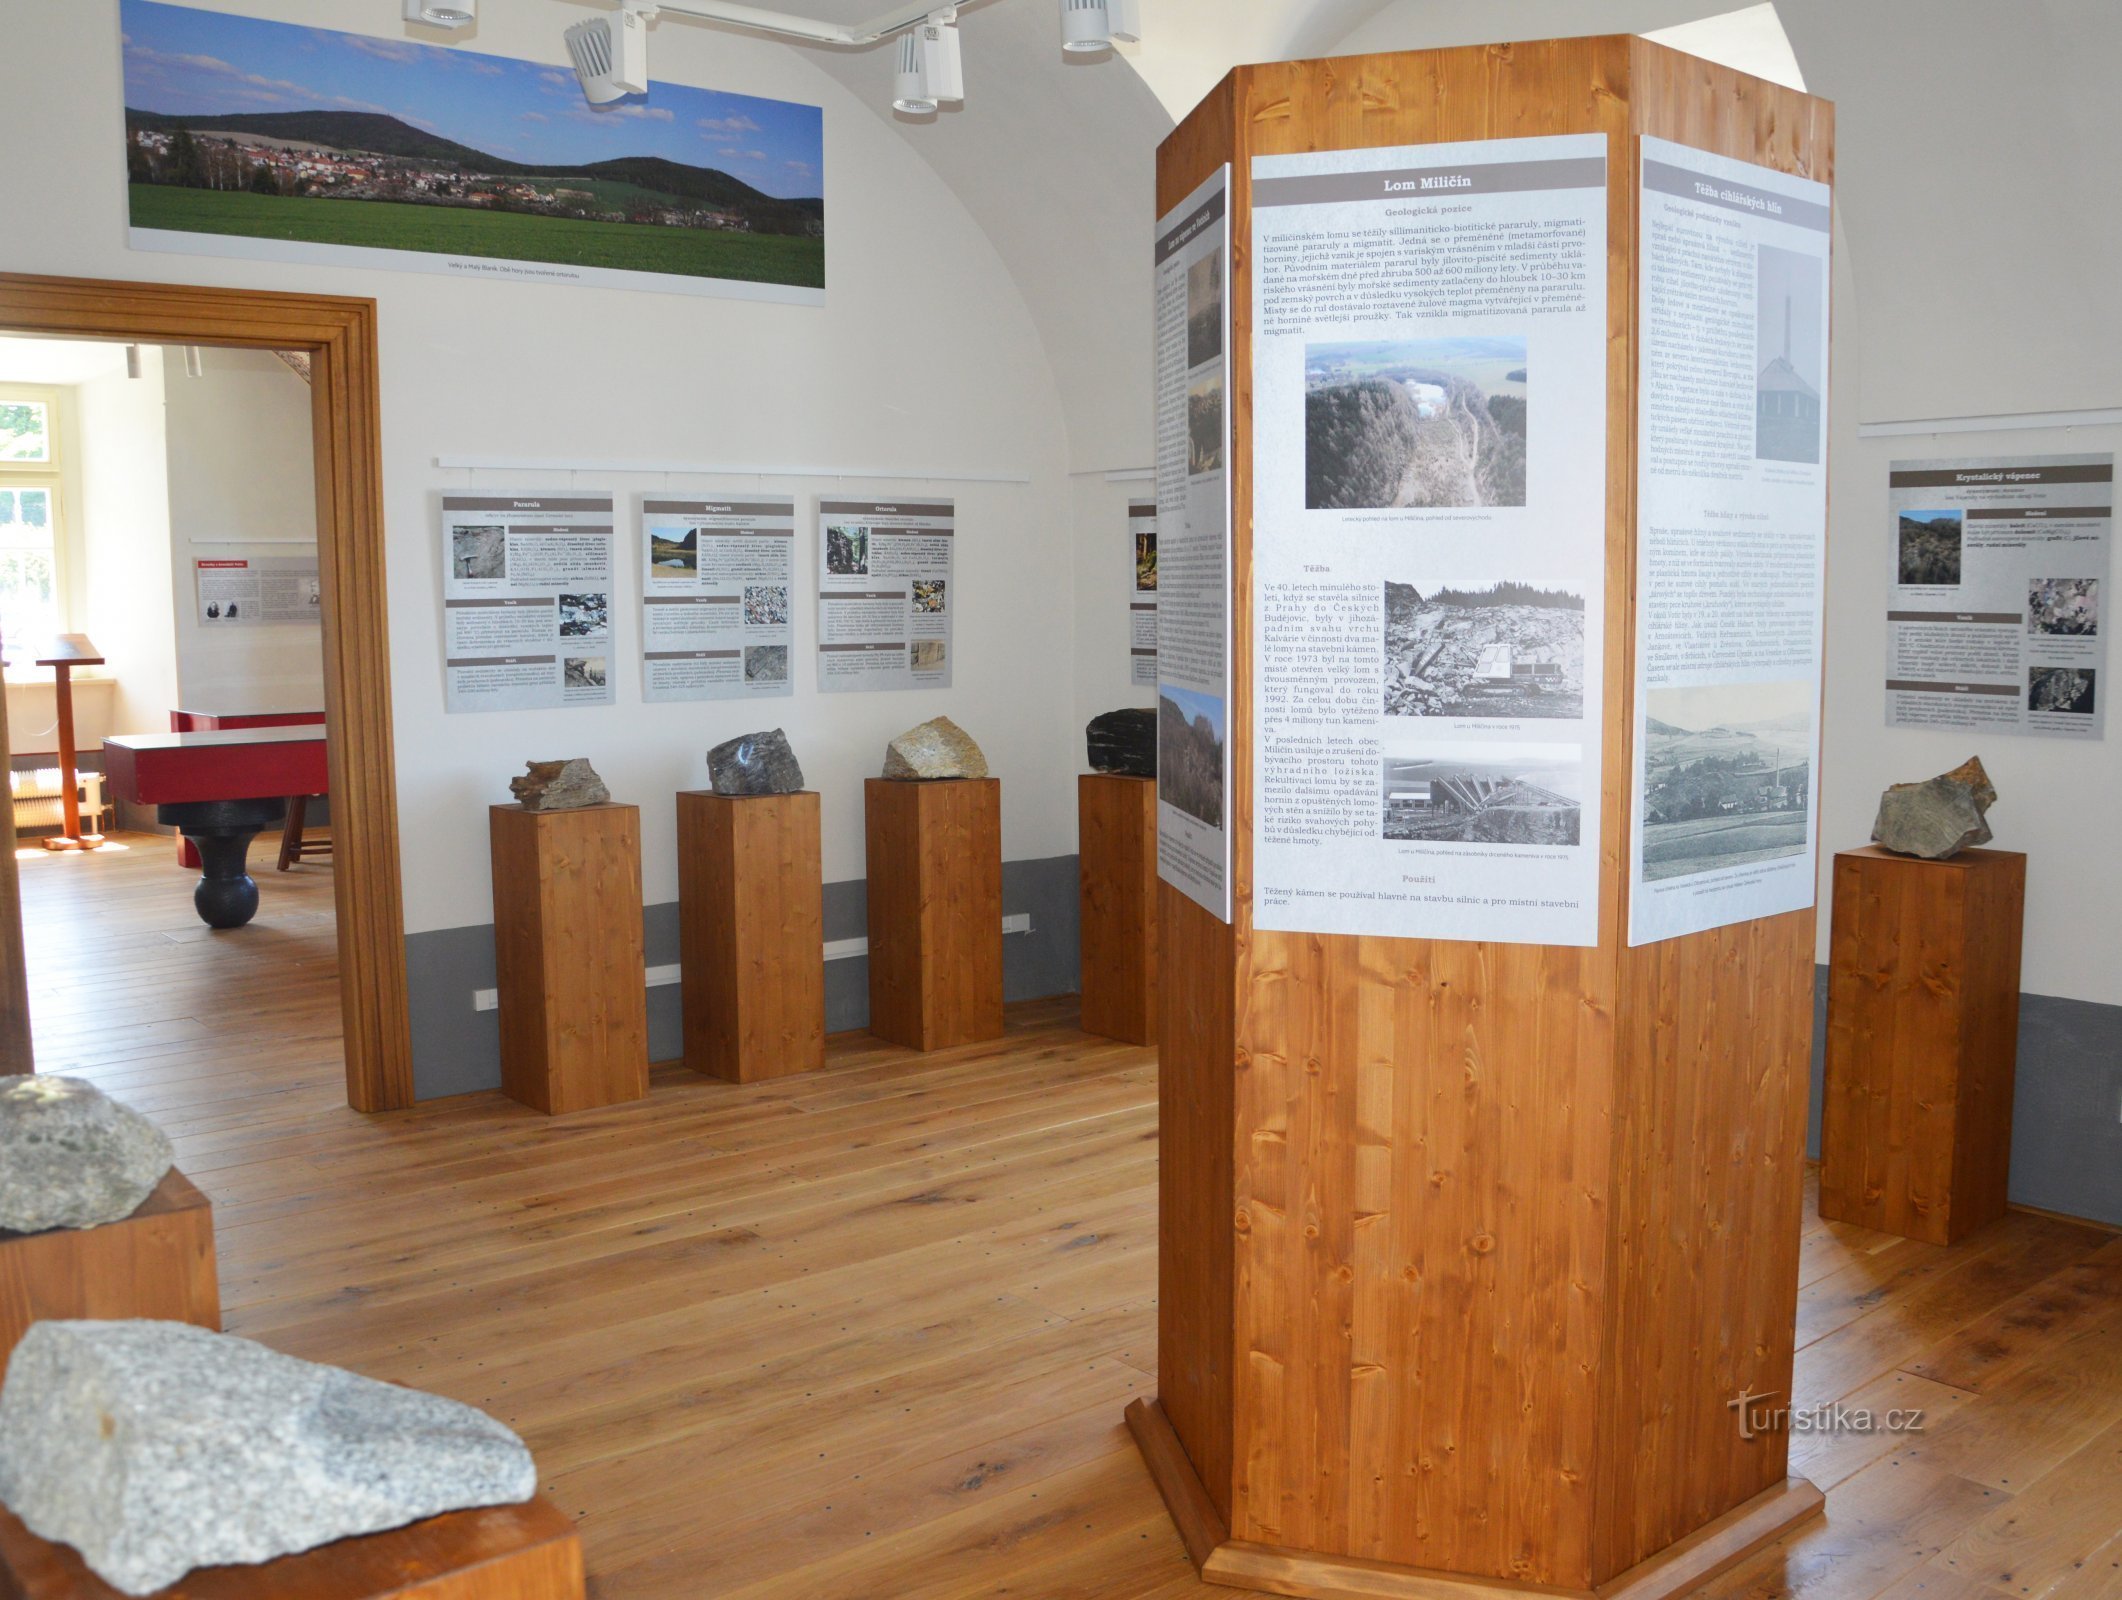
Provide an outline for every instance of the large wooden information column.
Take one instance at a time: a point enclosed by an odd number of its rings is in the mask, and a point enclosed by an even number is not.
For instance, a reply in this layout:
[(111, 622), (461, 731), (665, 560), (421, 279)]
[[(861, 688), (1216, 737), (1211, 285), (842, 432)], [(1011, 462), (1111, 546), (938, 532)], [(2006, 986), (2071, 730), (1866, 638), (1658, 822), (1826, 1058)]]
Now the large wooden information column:
[[(1762, 1413), (1790, 1394), (1816, 935), (1811, 908), (1631, 946), (1629, 933), (1638, 483), (1638, 156), (1643, 135), (1829, 183), (1833, 121), (1829, 104), (1634, 38), (1607, 37), (1240, 68), (1218, 86), (1160, 149), (1157, 205), (1164, 216), (1229, 164), (1233, 699), (1229, 707), (1232, 924), (1162, 884), (1159, 1392), (1128, 1417), (1197, 1565), (1217, 1582), (1295, 1595), (1407, 1596), (1524, 1585), (1634, 1600), (1682, 1592), (1821, 1508), (1819, 1491), (1787, 1473), (1789, 1437)], [(1605, 543), (1597, 735), (1582, 780), (1598, 800), (1595, 944), (1576, 946), (1255, 930), (1255, 492), (1269, 457), (1255, 437), (1255, 365), (1254, 156), (1587, 133), (1606, 137)], [(1541, 351), (1532, 350), (1529, 421), (1536, 474), (1541, 432), (1583, 425), (1542, 400)], [(1770, 833), (1789, 824), (1788, 773), (1747, 795)], [(1745, 445), (1752, 452), (1755, 313), (1745, 287)], [(1420, 817), (1444, 801), (1413, 785), (1387, 800)]]

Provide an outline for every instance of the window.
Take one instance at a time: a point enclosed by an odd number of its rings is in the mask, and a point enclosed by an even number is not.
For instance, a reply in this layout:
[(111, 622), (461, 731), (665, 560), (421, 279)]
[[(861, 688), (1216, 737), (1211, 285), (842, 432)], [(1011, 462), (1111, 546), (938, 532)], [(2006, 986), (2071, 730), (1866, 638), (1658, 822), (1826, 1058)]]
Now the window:
[(56, 399), (50, 392), (0, 388), (0, 640), (36, 648), (66, 627), (60, 569), (60, 462)]

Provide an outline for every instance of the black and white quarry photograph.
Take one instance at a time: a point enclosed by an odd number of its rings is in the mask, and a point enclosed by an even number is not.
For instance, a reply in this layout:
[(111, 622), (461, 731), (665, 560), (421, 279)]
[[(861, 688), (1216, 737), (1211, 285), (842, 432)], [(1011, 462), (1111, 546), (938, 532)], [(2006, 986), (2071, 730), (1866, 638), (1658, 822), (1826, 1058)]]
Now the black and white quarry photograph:
[(1423, 586), (1386, 580), (1384, 587), (1384, 713), (1389, 716), (1573, 719), (1584, 715), (1585, 611), (1583, 595), (1562, 588), (1511, 581)]

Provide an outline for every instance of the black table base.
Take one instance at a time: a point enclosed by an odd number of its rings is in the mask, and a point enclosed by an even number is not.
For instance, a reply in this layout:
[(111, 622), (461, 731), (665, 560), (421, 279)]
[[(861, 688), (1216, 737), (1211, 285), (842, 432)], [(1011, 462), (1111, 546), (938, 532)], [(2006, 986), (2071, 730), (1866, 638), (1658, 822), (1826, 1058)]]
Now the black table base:
[(286, 816), (285, 798), (167, 803), (157, 807), (158, 820), (179, 830), (197, 849), (204, 871), (194, 890), (194, 908), (208, 926), (225, 929), (239, 927), (251, 921), (259, 902), (258, 886), (247, 870), (247, 849), (258, 831), (281, 826)]

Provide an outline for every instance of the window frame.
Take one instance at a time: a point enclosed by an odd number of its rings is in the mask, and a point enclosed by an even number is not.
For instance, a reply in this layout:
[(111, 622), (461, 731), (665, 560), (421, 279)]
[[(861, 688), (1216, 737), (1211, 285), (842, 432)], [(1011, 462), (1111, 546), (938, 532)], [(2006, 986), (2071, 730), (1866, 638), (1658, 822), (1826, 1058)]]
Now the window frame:
[[(55, 386), (0, 383), (0, 403), (15, 401), (38, 402), (46, 407), (48, 450), (47, 459), (38, 463), (0, 459), (0, 489), (19, 488), (40, 489), (46, 491), (51, 545), (54, 594), (54, 633), (65, 634), (72, 629), (66, 481), (68, 467), (65, 432), (67, 394)], [(16, 682), (41, 680), (50, 676), (49, 671), (20, 662), (10, 669), (9, 677)]]

